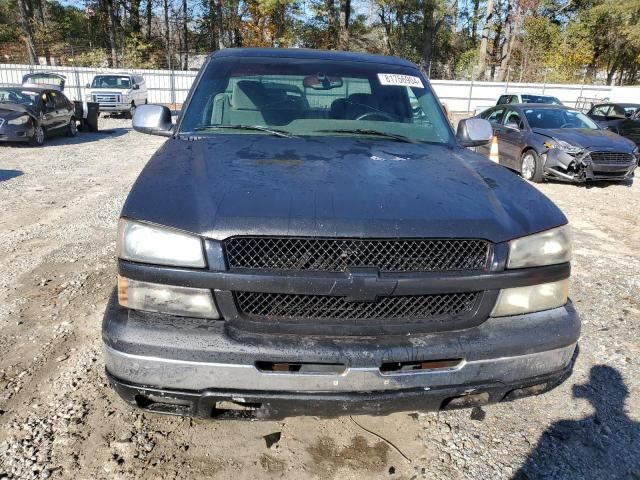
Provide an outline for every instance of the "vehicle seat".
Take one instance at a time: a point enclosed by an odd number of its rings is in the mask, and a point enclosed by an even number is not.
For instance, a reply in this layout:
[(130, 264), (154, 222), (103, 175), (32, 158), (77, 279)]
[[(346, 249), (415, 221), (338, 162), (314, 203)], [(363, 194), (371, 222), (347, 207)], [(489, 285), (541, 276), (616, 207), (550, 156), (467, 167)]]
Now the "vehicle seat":
[(229, 116), (229, 123), (235, 125), (239, 124), (244, 125), (261, 125), (265, 124), (265, 119), (262, 113), (261, 107), (267, 99), (267, 94), (264, 87), (260, 81), (240, 80), (234, 87), (230, 103)]

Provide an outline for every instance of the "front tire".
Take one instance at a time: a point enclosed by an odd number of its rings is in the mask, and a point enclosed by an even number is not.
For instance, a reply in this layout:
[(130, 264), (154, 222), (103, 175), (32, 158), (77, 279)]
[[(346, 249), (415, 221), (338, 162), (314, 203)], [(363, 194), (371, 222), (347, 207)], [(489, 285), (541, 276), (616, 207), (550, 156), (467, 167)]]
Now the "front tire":
[(29, 140), (29, 144), (32, 146), (38, 146), (38, 147), (43, 145), (45, 140), (45, 133), (43, 128), (41, 124), (37, 124), (34, 129), (34, 133), (32, 136)]
[(67, 128), (66, 136), (69, 137), (74, 137), (77, 135), (78, 131), (77, 123), (76, 118), (72, 117)]
[(541, 160), (537, 153), (534, 150), (530, 149), (523, 152), (521, 157), (520, 170), (522, 177), (529, 181), (536, 183), (542, 183), (544, 179), (543, 172), (543, 168)]

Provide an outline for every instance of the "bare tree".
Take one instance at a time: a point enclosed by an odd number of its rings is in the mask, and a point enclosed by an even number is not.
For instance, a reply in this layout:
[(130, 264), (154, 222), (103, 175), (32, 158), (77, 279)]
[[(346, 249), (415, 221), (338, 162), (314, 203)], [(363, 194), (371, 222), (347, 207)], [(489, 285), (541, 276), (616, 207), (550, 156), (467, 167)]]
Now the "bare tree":
[(25, 0), (18, 0), (21, 22), (26, 44), (27, 52), (30, 64), (37, 64), (37, 56), (35, 47), (33, 39), (33, 35), (30, 22), (30, 18), (26, 2)]

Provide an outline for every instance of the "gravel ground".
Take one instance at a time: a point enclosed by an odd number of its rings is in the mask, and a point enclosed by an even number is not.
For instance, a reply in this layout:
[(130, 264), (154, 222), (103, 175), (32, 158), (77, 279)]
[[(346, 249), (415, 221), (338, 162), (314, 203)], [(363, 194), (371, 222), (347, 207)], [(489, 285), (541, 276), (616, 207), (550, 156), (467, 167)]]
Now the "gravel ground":
[(640, 479), (640, 302), (638, 298), (640, 263), (640, 183), (589, 187), (546, 183), (539, 187), (563, 209), (573, 225), (575, 254), (571, 295), (584, 321), (580, 352), (573, 376), (556, 390), (539, 397), (479, 409), (427, 414), (396, 414), (388, 417), (298, 418), (280, 422), (216, 422), (143, 414), (127, 407), (106, 385), (101, 354), (100, 325), (104, 307), (115, 281), (115, 232), (118, 213), (131, 183), (163, 139), (132, 133), (126, 120), (100, 119), (106, 132), (50, 140), (43, 149), (14, 146), (0, 146), (0, 360), (0, 478), (198, 478), (209, 477), (245, 479), (282, 478), (499, 479), (503, 478), (612, 479)]

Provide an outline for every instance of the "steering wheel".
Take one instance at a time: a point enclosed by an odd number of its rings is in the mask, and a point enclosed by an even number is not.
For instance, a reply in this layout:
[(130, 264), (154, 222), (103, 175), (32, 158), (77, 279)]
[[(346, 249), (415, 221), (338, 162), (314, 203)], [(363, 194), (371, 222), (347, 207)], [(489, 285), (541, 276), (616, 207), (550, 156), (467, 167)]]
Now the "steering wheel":
[(573, 127), (573, 124), (569, 123), (565, 123), (560, 126), (560, 128), (569, 128)]
[(383, 120), (394, 121), (394, 119), (391, 115), (384, 112), (367, 112), (357, 117), (355, 120), (364, 120), (369, 118), (373, 119), (374, 118), (378, 118)]

